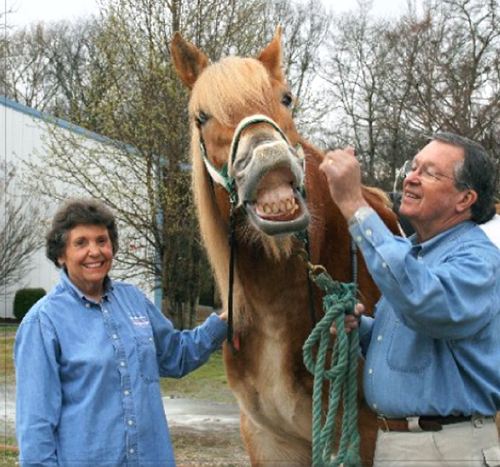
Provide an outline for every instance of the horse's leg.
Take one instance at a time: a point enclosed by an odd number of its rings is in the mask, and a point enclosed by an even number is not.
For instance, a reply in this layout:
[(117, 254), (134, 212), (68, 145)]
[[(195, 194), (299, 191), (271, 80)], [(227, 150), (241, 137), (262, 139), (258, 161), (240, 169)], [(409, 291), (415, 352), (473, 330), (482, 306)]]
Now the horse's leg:
[(274, 467), (278, 466), (297, 467), (311, 467), (311, 445), (309, 441), (295, 437), (284, 437), (276, 433), (271, 431), (266, 427), (255, 424), (241, 411), (240, 424), (241, 433), (252, 467)]

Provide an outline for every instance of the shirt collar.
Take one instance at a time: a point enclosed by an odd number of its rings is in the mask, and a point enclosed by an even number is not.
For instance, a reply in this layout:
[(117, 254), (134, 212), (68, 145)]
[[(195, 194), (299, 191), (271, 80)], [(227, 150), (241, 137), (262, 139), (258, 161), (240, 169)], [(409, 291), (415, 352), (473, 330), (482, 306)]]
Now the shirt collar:
[(414, 247), (419, 247), (423, 250), (428, 252), (432, 250), (440, 245), (453, 241), (457, 239), (465, 233), (476, 226), (476, 223), (470, 220), (460, 223), (450, 228), (428, 240), (420, 244), (419, 245), (418, 240), (416, 234), (413, 234), (409, 239)]
[[(78, 298), (82, 300), (95, 302), (95, 300), (86, 297), (73, 283), (70, 279), (65, 268), (63, 268), (61, 274), (61, 279), (62, 283), (67, 290), (71, 293)], [(103, 291), (102, 298), (107, 299), (109, 294), (114, 290), (113, 283), (109, 276), (106, 276), (103, 282)]]

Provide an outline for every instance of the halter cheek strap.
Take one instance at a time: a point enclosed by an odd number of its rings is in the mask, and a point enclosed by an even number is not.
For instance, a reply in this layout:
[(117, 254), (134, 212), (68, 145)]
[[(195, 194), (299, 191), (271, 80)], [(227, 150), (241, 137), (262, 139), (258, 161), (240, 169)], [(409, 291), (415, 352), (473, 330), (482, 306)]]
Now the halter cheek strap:
[(203, 161), (208, 172), (213, 181), (222, 186), (228, 191), (228, 187), (232, 182), (232, 178), (229, 177), (227, 171), (228, 166), (227, 162), (222, 168), (223, 169), (218, 169), (207, 157), (205, 145), (203, 140), (200, 136), (200, 147), (202, 155)]

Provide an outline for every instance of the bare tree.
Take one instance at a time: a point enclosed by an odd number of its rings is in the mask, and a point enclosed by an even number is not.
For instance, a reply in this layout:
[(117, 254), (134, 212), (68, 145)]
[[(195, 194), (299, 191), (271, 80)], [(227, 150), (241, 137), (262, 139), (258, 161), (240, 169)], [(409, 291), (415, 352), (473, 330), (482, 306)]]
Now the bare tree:
[(33, 254), (43, 245), (43, 237), (40, 233), (41, 222), (39, 209), (32, 198), (28, 198), (15, 188), (15, 168), (10, 164), (4, 163), (0, 169), (0, 208), (1, 214), (0, 219), (0, 295), (6, 294), (12, 287), (20, 282), (23, 278), (34, 266), (31, 260)]
[(500, 157), (498, 147), (500, 111), (500, 29), (496, 26), (500, 12), (498, 0), (483, 2), (479, 0), (430, 0), (425, 3), (423, 13), (417, 13), (410, 3), (407, 14), (392, 22), (377, 20), (362, 9), (354, 14), (342, 16), (334, 28), (323, 73), (327, 83), (331, 112), (330, 146), (354, 145), (364, 165), (367, 182), (390, 190), (396, 170), (405, 159), (411, 158), (429, 135), (438, 130), (449, 130), (482, 142), (496, 158)]
[(332, 107), (332, 126), (331, 137), (342, 147), (348, 144), (355, 146), (357, 155), (363, 163), (368, 183), (375, 183), (381, 166), (376, 164), (379, 149), (384, 136), (381, 123), (386, 117), (386, 104), (383, 99), (384, 84), (390, 69), (387, 65), (387, 47), (382, 39), (389, 24), (383, 20), (375, 19), (369, 15), (369, 9), (343, 15), (332, 31), (329, 40), (331, 51), (324, 63), (322, 74), (324, 79), (328, 84), (328, 94)]

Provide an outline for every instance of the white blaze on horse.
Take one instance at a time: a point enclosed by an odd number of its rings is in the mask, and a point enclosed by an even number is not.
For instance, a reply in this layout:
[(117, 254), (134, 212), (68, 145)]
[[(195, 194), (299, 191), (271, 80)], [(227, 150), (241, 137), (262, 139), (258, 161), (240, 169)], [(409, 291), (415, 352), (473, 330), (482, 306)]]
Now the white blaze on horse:
[[(324, 175), (318, 169), (323, 155), (298, 134), (291, 116), (292, 95), (283, 75), (281, 60), (281, 29), (278, 28), (274, 38), (257, 58), (228, 57), (214, 64), (196, 47), (176, 33), (171, 45), (172, 58), (180, 78), (190, 91), (189, 113), (192, 135), (193, 187), (202, 236), (227, 310), (229, 293), (230, 251), (228, 236), (232, 218), (234, 226), (234, 275), (233, 296), (235, 353), (224, 347), (224, 359), (229, 384), (241, 408), (241, 431), (252, 465), (310, 466), (312, 427), (312, 377), (303, 364), (302, 346), (312, 330), (306, 269), (303, 259), (295, 253), (304, 248), (301, 237), (295, 234), (308, 230), (310, 262), (324, 266), (333, 279), (344, 282), (352, 281), (351, 241), (346, 222), (331, 199)], [(359, 428), (361, 439), (361, 458), (368, 461), (372, 460), (376, 431), (376, 416), (359, 397)], [(358, 280), (361, 300), (368, 310), (372, 310), (379, 294), (359, 256)], [(396, 233), (396, 221), (391, 211), (385, 207), (385, 200), (373, 190), (365, 189), (365, 197)], [(315, 291), (315, 313), (318, 319), (322, 316), (321, 292)]]

